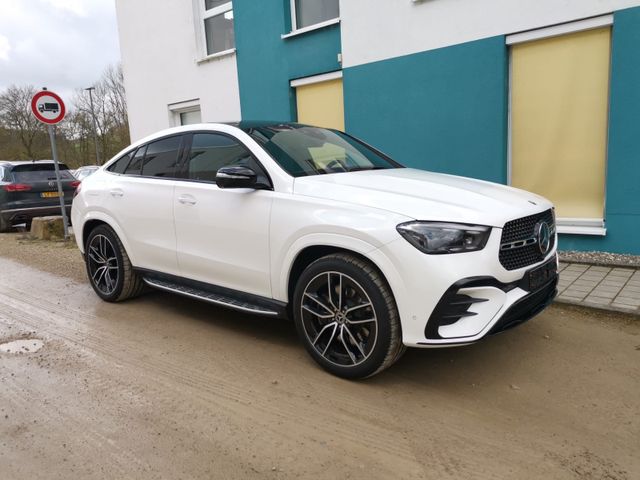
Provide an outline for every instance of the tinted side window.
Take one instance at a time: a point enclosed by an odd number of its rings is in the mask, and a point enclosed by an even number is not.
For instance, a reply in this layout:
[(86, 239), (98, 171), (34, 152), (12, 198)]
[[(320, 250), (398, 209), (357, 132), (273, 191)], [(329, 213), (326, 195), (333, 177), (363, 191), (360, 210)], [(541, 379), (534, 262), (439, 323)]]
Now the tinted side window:
[(143, 160), (145, 151), (147, 146), (143, 146), (138, 149), (130, 162), (127, 167), (124, 173), (128, 175), (140, 175)]
[(180, 136), (174, 136), (153, 142), (148, 145), (142, 169), (142, 175), (149, 176), (168, 177), (170, 178), (175, 176), (176, 165), (182, 137)]
[(121, 157), (112, 164), (108, 169), (110, 172), (122, 174), (125, 170), (134, 152), (129, 152)]
[(237, 141), (229, 137), (220, 134), (198, 133), (193, 135), (192, 145), (189, 154), (187, 173), (187, 178), (194, 180), (215, 182), (215, 177), (218, 169), (227, 166), (245, 166), (253, 168), (258, 174), (262, 171), (253, 158), (248, 149)]

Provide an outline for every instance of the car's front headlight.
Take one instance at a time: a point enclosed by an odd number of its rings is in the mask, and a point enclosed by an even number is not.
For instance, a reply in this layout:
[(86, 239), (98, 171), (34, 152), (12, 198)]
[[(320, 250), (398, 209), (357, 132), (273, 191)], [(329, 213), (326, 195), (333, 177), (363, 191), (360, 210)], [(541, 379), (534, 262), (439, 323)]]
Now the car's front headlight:
[(396, 229), (406, 240), (422, 252), (429, 254), (445, 254), (469, 252), (483, 249), (490, 235), (491, 227), (484, 226), (450, 223), (415, 221), (399, 224)]

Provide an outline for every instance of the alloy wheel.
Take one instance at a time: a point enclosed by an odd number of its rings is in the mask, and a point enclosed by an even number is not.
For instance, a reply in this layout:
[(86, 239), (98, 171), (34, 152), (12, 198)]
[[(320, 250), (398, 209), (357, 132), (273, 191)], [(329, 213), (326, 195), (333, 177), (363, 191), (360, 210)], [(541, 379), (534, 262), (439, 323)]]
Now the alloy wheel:
[(304, 290), (301, 305), (301, 315), (304, 331), (309, 341), (317, 353), (333, 364), (345, 367), (351, 367), (360, 364), (369, 358), (376, 344), (378, 332), (378, 320), (371, 300), (362, 286), (350, 276), (336, 271), (329, 271), (317, 275), (309, 281)]
[(99, 234), (93, 237), (88, 245), (87, 251), (89, 272), (93, 284), (99, 291), (106, 295), (110, 295), (115, 291), (118, 281), (118, 261), (115, 248), (109, 239), (105, 235)]

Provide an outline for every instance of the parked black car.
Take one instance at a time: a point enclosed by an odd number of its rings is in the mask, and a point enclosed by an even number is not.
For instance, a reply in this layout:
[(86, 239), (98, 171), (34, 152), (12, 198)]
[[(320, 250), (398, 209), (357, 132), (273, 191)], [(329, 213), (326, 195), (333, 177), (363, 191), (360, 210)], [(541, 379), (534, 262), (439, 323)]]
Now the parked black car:
[[(25, 223), (29, 229), (33, 217), (60, 214), (60, 205), (55, 173), (54, 163), (50, 160), (42, 160), (38, 161), (0, 161), (0, 232), (7, 231), (13, 225)], [(73, 176), (66, 165), (60, 163), (60, 171), (67, 214), (70, 215), (73, 193), (80, 182)]]

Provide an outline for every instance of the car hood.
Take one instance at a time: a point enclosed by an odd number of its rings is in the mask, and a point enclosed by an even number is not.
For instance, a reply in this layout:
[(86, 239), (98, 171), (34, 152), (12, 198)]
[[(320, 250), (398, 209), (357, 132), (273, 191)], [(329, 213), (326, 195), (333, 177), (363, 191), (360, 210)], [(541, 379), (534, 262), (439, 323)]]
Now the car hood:
[(332, 200), (371, 207), (396, 213), (418, 220), (444, 221), (468, 223), (501, 227), (509, 220), (537, 213), (551, 208), (552, 204), (544, 198), (532, 193), (498, 184), (474, 179), (407, 168), (390, 169), (329, 174), (295, 178), (294, 194)]

